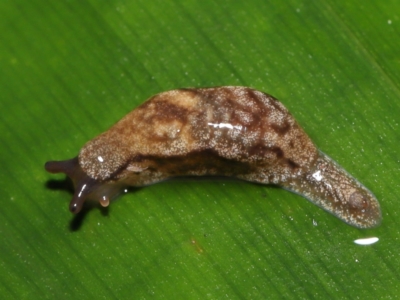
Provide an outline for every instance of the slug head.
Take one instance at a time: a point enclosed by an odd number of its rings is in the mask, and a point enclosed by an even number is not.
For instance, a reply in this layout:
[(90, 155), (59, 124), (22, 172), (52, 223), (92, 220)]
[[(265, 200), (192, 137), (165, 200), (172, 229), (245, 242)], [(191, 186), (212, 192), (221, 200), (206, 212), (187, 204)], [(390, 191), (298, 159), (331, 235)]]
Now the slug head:
[(78, 157), (76, 157), (71, 159), (62, 161), (52, 161), (46, 162), (45, 167), (46, 171), (53, 173), (65, 173), (73, 182), (75, 188), (75, 192), (69, 206), (70, 211), (75, 214), (80, 212), (85, 201), (89, 199), (96, 200), (103, 206), (108, 206), (110, 200), (121, 192), (122, 185), (117, 183), (97, 180), (87, 175), (82, 169), (79, 163)]

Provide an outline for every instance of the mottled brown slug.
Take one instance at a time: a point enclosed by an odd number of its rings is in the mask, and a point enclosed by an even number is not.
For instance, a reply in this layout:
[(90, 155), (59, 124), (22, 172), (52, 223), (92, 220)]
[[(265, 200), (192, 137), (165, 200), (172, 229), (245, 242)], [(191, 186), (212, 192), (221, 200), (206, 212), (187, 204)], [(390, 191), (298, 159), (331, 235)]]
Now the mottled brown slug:
[(104, 206), (127, 186), (142, 186), (179, 176), (223, 175), (264, 184), (274, 184), (299, 194), (351, 225), (361, 228), (369, 228), (380, 224), (381, 216), (379, 204), (374, 195), (327, 156), (319, 151), (288, 111), (280, 102), (269, 95), (247, 87), (231, 87), (181, 89), (164, 92), (154, 96), (135, 109), (108, 130), (84, 145), (77, 157), (69, 160), (47, 162), (45, 167), (48, 172), (55, 173), (63, 172), (71, 178), (75, 186), (75, 193), (70, 204), (71, 213), (79, 213), (86, 199), (96, 199)]

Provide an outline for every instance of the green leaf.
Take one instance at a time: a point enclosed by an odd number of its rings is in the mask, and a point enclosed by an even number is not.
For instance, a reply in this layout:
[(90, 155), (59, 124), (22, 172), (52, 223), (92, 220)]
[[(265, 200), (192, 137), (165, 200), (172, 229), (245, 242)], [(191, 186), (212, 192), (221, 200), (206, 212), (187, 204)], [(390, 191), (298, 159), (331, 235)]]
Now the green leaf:
[[(92, 0), (32, 1), (1, 1), (0, 6), (0, 107), (2, 116), (0, 120), (0, 198), (3, 204), (0, 214), (0, 294), (6, 299), (71, 299), (75, 298), (160, 299), (284, 298), (319, 299), (395, 298), (399, 293), (399, 210), (398, 200), (400, 87), (399, 58), (400, 7), (396, 1), (260, 1), (98, 1)], [(43, 166), (47, 160), (60, 160), (74, 157), (85, 142), (107, 129), (128, 112), (153, 94), (174, 88), (237, 85), (250, 86), (276, 96), (291, 112), (320, 149), (334, 159), (375, 193), (382, 206), (383, 224), (374, 230), (360, 230), (349, 226), (298, 196), (278, 188), (224, 180), (195, 180), (162, 183), (132, 191), (111, 204), (108, 212), (95, 208), (81, 215), (73, 217), (67, 209), (71, 195), (63, 176), (45, 173)], [(379, 237), (379, 242), (370, 246), (358, 246), (352, 241), (365, 237)]]

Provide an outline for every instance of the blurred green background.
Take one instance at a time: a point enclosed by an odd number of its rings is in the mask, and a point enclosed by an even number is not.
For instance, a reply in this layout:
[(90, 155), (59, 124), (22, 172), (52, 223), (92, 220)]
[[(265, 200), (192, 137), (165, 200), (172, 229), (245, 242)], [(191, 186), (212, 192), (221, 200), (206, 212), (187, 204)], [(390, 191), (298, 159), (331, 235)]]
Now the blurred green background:
[[(275, 1), (126, 1), (65, 0), (61, 1), (6, 1), (0, 1), (0, 169), (0, 235), (0, 293), (4, 299), (212, 299), (260, 299), (287, 298), (310, 299), (393, 299), (400, 294), (399, 232), (400, 224), (398, 199), (400, 86), (400, 6), (398, 1), (303, 1), (299, 0)], [(108, 211), (95, 208), (75, 217), (67, 209), (71, 194), (65, 187), (64, 176), (47, 174), (42, 167), (47, 160), (59, 160), (74, 157), (84, 143), (108, 128), (131, 110), (153, 94), (174, 88), (213, 86), (219, 85), (245, 85), (272, 94), (283, 102), (317, 145), (375, 193), (382, 206), (383, 224), (375, 230), (360, 230), (349, 226), (300, 197), (278, 188), (241, 182), (207, 180), (167, 182), (132, 191), (111, 204)], [(353, 241), (358, 238), (377, 236), (381, 240), (372, 246), (357, 246)]]

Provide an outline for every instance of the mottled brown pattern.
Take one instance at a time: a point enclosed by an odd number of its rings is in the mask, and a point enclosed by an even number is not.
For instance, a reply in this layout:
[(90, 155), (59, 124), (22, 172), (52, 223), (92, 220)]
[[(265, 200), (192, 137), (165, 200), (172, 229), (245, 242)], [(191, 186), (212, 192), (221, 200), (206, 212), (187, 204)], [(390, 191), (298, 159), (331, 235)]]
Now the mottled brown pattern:
[(290, 168), (295, 169), (300, 167), (301, 166), (290, 159), (287, 159), (287, 164), (288, 164)]
[[(79, 211), (85, 198), (101, 198), (104, 205), (108, 204), (110, 198), (126, 185), (139, 186), (150, 184), (172, 177), (191, 175), (197, 176), (210, 175), (231, 176), (254, 182), (277, 184), (303, 195), (313, 202), (352, 225), (360, 227), (372, 227), (380, 222), (379, 204), (371, 193), (328, 158), (320, 153), (292, 116), (282, 104), (270, 95), (245, 87), (217, 87), (215, 88), (182, 89), (165, 92), (154, 96), (126, 116), (107, 131), (85, 145), (78, 156), (79, 162), (75, 160), (71, 163), (50, 162), (46, 167), (49, 171), (62, 170), (67, 166), (79, 169), (79, 178), (74, 180), (77, 190), (71, 205), (71, 211)], [(68, 171), (69, 177), (74, 177), (74, 172)]]
[(287, 122), (283, 122), (285, 123), (282, 125), (271, 124), (271, 128), (279, 135), (284, 135), (291, 129), (291, 125)]

